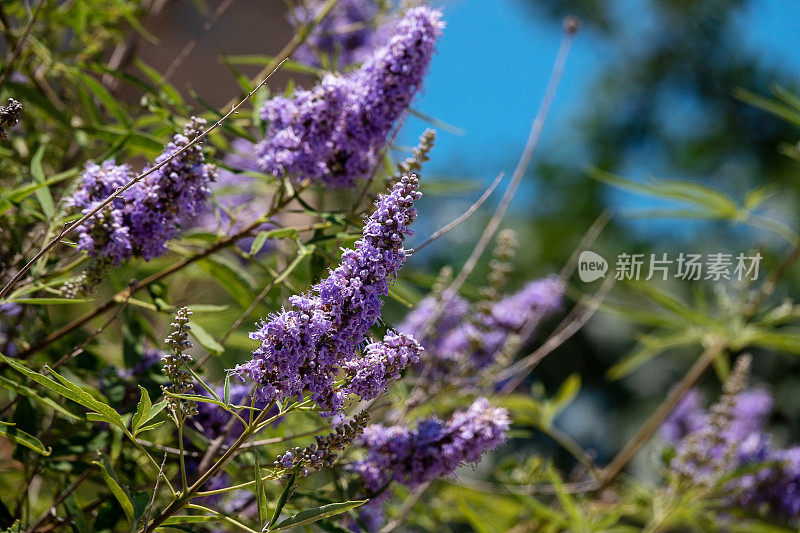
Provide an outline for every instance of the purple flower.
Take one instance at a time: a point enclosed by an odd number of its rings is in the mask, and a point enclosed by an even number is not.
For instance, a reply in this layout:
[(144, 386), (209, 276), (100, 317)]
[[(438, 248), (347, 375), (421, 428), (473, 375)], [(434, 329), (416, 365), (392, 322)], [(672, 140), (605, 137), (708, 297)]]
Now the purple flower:
[[(167, 251), (166, 242), (176, 236), (180, 225), (197, 215), (210, 195), (209, 185), (215, 178), (215, 168), (205, 162), (201, 144), (195, 144), (141, 181), (141, 186), (135, 189), (130, 218), (130, 233), (137, 254), (148, 260), (159, 256)], [(182, 134), (175, 135), (173, 140), (156, 160), (156, 164), (166, 161), (202, 133), (206, 120), (193, 117)]]
[[(201, 146), (196, 144), (154, 172), (135, 184), (78, 228), (78, 249), (85, 251), (92, 257), (106, 258), (118, 265), (134, 256), (140, 256), (147, 260), (157, 257), (166, 252), (166, 242), (177, 235), (180, 225), (196, 215), (209, 195), (208, 185), (214, 178), (214, 167), (205, 163)], [(118, 188), (135, 178), (129, 165), (116, 165), (112, 159), (100, 165), (88, 163), (75, 193), (70, 201), (77, 211), (87, 214)], [(204, 120), (193, 117), (182, 134), (178, 134), (157, 159), (156, 164), (165, 161), (203, 132)]]
[[(423, 300), (398, 328), (402, 332), (418, 336), (423, 346), (430, 351), (434, 377), (446, 372), (449, 364), (467, 359), (471, 361), (472, 366), (480, 369), (492, 364), (507, 346), (512, 337), (529, 330), (560, 308), (564, 292), (564, 283), (554, 275), (543, 279), (530, 282), (520, 291), (497, 302), (485, 313), (474, 312), (460, 296), (445, 292), (439, 301), (430, 297)], [(435, 325), (431, 323), (439, 312)]]
[(307, 294), (290, 297), (292, 308), (273, 315), (249, 336), (261, 343), (250, 361), (236, 367), (235, 372), (260, 384), (259, 398), (266, 401), (280, 401), (301, 396), (307, 390), (312, 398), (329, 415), (335, 414), (343, 404), (342, 393), (334, 390), (334, 381), (342, 366), (356, 358), (356, 349), (365, 340), (370, 329), (379, 318), (383, 296), (387, 295), (389, 283), (393, 281), (407, 256), (407, 251), (402, 247), (405, 237), (414, 233), (409, 227), (418, 214), (413, 204), (420, 197), (418, 179), (413, 174), (402, 178), (389, 193), (378, 198), (375, 211), (364, 226), (362, 239), (355, 243), (355, 248), (343, 252), (341, 264)]
[(706, 413), (702, 406), (704, 402), (704, 397), (699, 391), (692, 389), (685, 394), (673, 411), (669, 414), (660, 427), (660, 431), (663, 438), (670, 444), (675, 444), (692, 432), (696, 431), (705, 426), (708, 422)]
[[(723, 475), (741, 468), (749, 469), (745, 473), (726, 483), (724, 488), (729, 504), (747, 508), (794, 522), (800, 519), (800, 448), (779, 449), (772, 446), (770, 434), (763, 430), (772, 407), (772, 398), (765, 389), (752, 389), (738, 393), (730, 404), (729, 411), (723, 407), (725, 401), (712, 407), (713, 413), (708, 413), (700, 407), (701, 397), (696, 391), (690, 391), (662, 427), (662, 433), (669, 442), (675, 444), (677, 453), (670, 465), (675, 472), (694, 483), (707, 486), (716, 482), (721, 473), (715, 471), (724, 467)], [(719, 431), (709, 432), (709, 425), (713, 418), (725, 417), (725, 422)]]
[(370, 344), (365, 349), (365, 354), (363, 358), (349, 361), (344, 364), (345, 372), (352, 377), (346, 391), (357, 395), (366, 400), (374, 399), (386, 390), (390, 381), (398, 379), (401, 371), (411, 364), (419, 362), (419, 358), (422, 348), (413, 337), (403, 334), (389, 333), (384, 337), (383, 341)]
[(262, 117), (270, 123), (265, 139), (258, 146), (259, 164), (265, 171), (281, 176), (288, 175), (320, 181), (331, 187), (352, 187), (358, 178), (366, 176), (377, 161), (378, 154), (394, 124), (409, 105), (419, 89), (433, 54), (435, 44), (443, 26), (440, 12), (426, 7), (410, 9), (397, 25), (387, 44), (379, 49), (361, 68), (345, 76), (327, 74), (315, 88), (296, 91), (293, 98), (277, 97), (267, 102), (262, 110)]
[(12, 302), (0, 304), (0, 352), (8, 356), (14, 356), (17, 352), (16, 344), (12, 340), (21, 329), (20, 316), (23, 310), (20, 304)]
[[(86, 252), (92, 257), (98, 256), (110, 259), (116, 266), (130, 258), (133, 252), (133, 246), (130, 236), (130, 228), (126, 218), (131, 208), (127, 205), (132, 197), (132, 192), (130, 188), (119, 197), (114, 199), (107, 207), (94, 215), (78, 228), (78, 249)], [(70, 201), (74, 208), (85, 215), (90, 212), (117, 189), (132, 180), (134, 176), (129, 165), (115, 165), (114, 160), (108, 160), (99, 165), (91, 162), (87, 163), (79, 185)]]
[[(468, 301), (460, 296), (450, 291), (446, 291), (439, 299), (429, 295), (422, 299), (415, 308), (411, 310), (397, 328), (400, 332), (408, 334), (417, 339), (425, 350), (430, 352), (437, 356), (443, 353), (443, 340), (463, 322), (467, 320), (471, 307)], [(440, 305), (442, 300), (446, 300), (448, 305)]]
[[(319, 58), (323, 55), (325, 64), (333, 69), (337, 66), (342, 67), (367, 60), (375, 47), (385, 38), (385, 25), (377, 28), (375, 20), (379, 13), (379, 4), (374, 0), (342, 0), (320, 22), (308, 36), (305, 42), (295, 53), (295, 58), (309, 65), (320, 66)], [(297, 29), (310, 23), (317, 15), (324, 4), (323, 0), (313, 0), (304, 6), (299, 6), (292, 13), (292, 22)]]
[(117, 372), (120, 378), (128, 379), (140, 376), (146, 372), (150, 368), (161, 361), (163, 356), (162, 352), (154, 348), (145, 348), (142, 353), (141, 359), (137, 362), (129, 369), (119, 369)]
[(446, 423), (434, 417), (420, 421), (415, 429), (398, 426), (386, 427), (379, 424), (367, 427), (361, 440), (368, 453), (366, 458), (351, 465), (351, 469), (360, 474), (368, 490), (378, 492), (391, 480), (412, 488), (441, 477), (451, 475), (461, 464), (478, 462), (485, 451), (494, 449), (505, 440), (505, 432), (510, 428), (510, 417), (505, 409), (491, 407), (485, 398), (478, 398), (466, 411), (457, 411)]

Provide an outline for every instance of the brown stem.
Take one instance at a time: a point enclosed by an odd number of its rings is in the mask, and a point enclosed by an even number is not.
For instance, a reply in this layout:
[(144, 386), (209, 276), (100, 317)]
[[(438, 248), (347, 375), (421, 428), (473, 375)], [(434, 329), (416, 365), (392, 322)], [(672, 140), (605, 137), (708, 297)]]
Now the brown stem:
[(726, 347), (725, 343), (719, 339), (713, 339), (677, 385), (672, 389), (664, 400), (641, 427), (636, 434), (623, 448), (603, 470), (600, 477), (600, 489), (607, 487), (622, 470), (644, 444), (648, 441), (661, 425), (663, 421), (674, 409), (686, 393), (694, 386), (705, 371), (719, 355), (723, 353)]
[(143, 172), (124, 185), (118, 188), (110, 195), (77, 220), (67, 226), (54, 238), (49, 242), (27, 263), (22, 267), (0, 291), (0, 298), (6, 296), (13, 287), (38, 260), (46, 254), (60, 242), (63, 237), (73, 232), (89, 219), (108, 205), (127, 190), (147, 176), (158, 170), (197, 144), (217, 128), (232, 115), (259, 89), (266, 83), (283, 63), (283, 60), (250, 92), (215, 123), (169, 157)]
[(95, 465), (91, 465), (84, 470), (79, 477), (56, 498), (52, 505), (28, 530), (29, 533), (34, 533), (41, 531), (41, 527), (48, 523), (55, 515), (57, 508), (82, 482), (86, 480), (96, 467)]

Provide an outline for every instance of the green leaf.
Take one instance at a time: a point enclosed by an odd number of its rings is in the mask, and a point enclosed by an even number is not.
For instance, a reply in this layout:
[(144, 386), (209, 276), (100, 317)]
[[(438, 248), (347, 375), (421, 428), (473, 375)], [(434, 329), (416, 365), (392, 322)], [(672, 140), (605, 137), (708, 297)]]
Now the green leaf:
[(267, 526), (264, 530), (272, 530), (272, 528), (279, 518), (282, 511), (292, 494), (295, 488), (295, 484), (296, 474), (293, 472), (289, 477), (276, 505), (275, 510)]
[(258, 519), (259, 527), (262, 528), (265, 524), (268, 513), (266, 493), (263, 486), (262, 475), (258, 450), (254, 450), (255, 466), (254, 464), (255, 472), (255, 488), (258, 505)]
[(88, 302), (92, 300), (86, 299), (52, 298), (45, 297), (41, 298), (20, 298), (7, 301), (21, 304), (34, 305), (64, 305)]
[(255, 285), (255, 281), (250, 274), (245, 271), (239, 264), (226, 258), (215, 256), (197, 262), (201, 267), (214, 277), (214, 278), (243, 308), (247, 308), (252, 301), (251, 291)]
[(130, 118), (114, 96), (96, 79), (78, 69), (68, 69), (67, 74), (72, 77), (74, 82), (82, 87), (87, 89), (101, 102), (108, 112), (116, 118), (120, 123), (130, 128), (131, 122)]
[(0, 421), (0, 434), (8, 439), (32, 450), (42, 455), (47, 456), (52, 452), (47, 448), (35, 437), (17, 428), (16, 424)]
[(0, 376), (0, 386), (8, 389), (39, 402), (51, 408), (64, 415), (68, 418), (74, 420), (81, 420), (81, 418), (48, 396), (43, 395), (33, 389), (2, 376)]
[(167, 421), (164, 420), (160, 420), (160, 421), (142, 426), (139, 430), (138, 433), (143, 433), (159, 427)]
[(133, 435), (137, 435), (138, 431), (145, 421), (149, 420), (150, 413), (152, 406), (147, 390), (140, 386), (139, 387), (141, 394), (140, 400), (137, 406), (137, 410), (132, 419), (131, 426)]
[(339, 514), (360, 506), (368, 502), (370, 500), (359, 500), (329, 504), (319, 507), (302, 511), (270, 528), (269, 531), (276, 531), (308, 524)]
[(37, 383), (79, 404), (100, 414), (111, 423), (125, 430), (126, 429), (119, 414), (112, 408), (108, 405), (94, 398), (84, 390), (73, 384), (52, 370), (50, 372), (58, 381), (32, 370), (15, 360), (0, 354), (0, 359), (11, 367)]
[(757, 94), (742, 88), (735, 88), (733, 92), (734, 97), (752, 106), (760, 109), (800, 128), (800, 112), (792, 107), (763, 96)]
[(701, 335), (694, 331), (688, 330), (675, 333), (656, 334), (643, 336), (640, 340), (640, 346), (625, 356), (607, 371), (607, 377), (612, 380), (622, 379), (647, 362), (668, 349), (689, 346), (699, 342)]
[(110, 490), (121, 506), (129, 522), (133, 523), (134, 519), (134, 506), (127, 492), (121, 485), (113, 468), (105, 455), (103, 454), (100, 461), (93, 461), (93, 463), (99, 467), (106, 483)]
[[(48, 187), (44, 186), (36, 188), (35, 193), (37, 198), (47, 219), (52, 220), (54, 216), (55, 210), (54, 202), (52, 196)], [(47, 181), (42, 167), (42, 160), (46, 144), (41, 144), (36, 151), (31, 161), (31, 173), (34, 179), (37, 184), (42, 184)]]
[(260, 231), (257, 235), (251, 245), (249, 253), (252, 256), (257, 255), (269, 238), (267, 231)]
[(590, 168), (588, 174), (597, 180), (625, 190), (652, 197), (689, 203), (706, 210), (709, 216), (724, 219), (735, 219), (739, 211), (735, 202), (725, 194), (695, 182), (680, 180), (651, 179), (646, 182), (640, 182), (627, 179), (596, 168)]
[(286, 238), (297, 239), (299, 234), (296, 228), (292, 227), (284, 228), (275, 229), (264, 232), (266, 234), (266, 238), (273, 239), (281, 239)]
[(217, 342), (209, 333), (196, 322), (191, 321), (189, 322), (190, 328), (190, 333), (201, 346), (214, 355), (221, 355), (224, 351), (224, 347)]

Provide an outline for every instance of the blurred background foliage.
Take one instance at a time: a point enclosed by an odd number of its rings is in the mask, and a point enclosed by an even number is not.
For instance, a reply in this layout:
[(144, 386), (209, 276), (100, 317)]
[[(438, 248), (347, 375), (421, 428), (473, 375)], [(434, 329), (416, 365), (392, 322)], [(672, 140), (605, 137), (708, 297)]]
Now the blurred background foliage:
[[(509, 9), (553, 39), (548, 50), (520, 50), (496, 43), (522, 70), (531, 53), (550, 66), (563, 16), (579, 15), (583, 25), (559, 101), (562, 111), (547, 125), (542, 147), (504, 226), (516, 229), (522, 243), (511, 285), (515, 289), (531, 278), (561, 270), (590, 226), (606, 209), (614, 215), (591, 248), (612, 261), (618, 253), (762, 252), (762, 278), (791, 246), (776, 233), (741, 223), (739, 211), (708, 217), (712, 204), (700, 202), (697, 218), (630, 216), (632, 209), (677, 209), (683, 204), (661, 190), (651, 200), (592, 177), (590, 166), (643, 183), (646, 176), (688, 180), (724, 193), (742, 207), (749, 192), (766, 186), (761, 211), (790, 231), (797, 233), (800, 156), (797, 145), (800, 116), (798, 71), (756, 54), (739, 34), (743, 17), (758, 11), (761, 1), (685, 0), (606, 2), (602, 0), (508, 0), (489, 9)], [(252, 87), (251, 79), (292, 35), (282, 2), (236, 1), (210, 28), (203, 28), (220, 3), (155, 0), (47, 1), (13, 74), (0, 93), (3, 101), (11, 95), (25, 103), (25, 112), (10, 145), (0, 146), (0, 212), (14, 214), (0, 218), (0, 281), (24, 258), (16, 253), (26, 242), (41, 243), (58, 229), (48, 222), (86, 160), (112, 157), (142, 166), (179, 127), (174, 118), (200, 112), (213, 120), (227, 101)], [(667, 314), (659, 321), (637, 320), (636, 311), (663, 311), (664, 300), (632, 284), (617, 284), (603, 309), (581, 331), (545, 359), (530, 379), (538, 399), (555, 396), (569, 375), (580, 374), (581, 385), (553, 422), (604, 463), (618, 450), (700, 351), (700, 347), (664, 343), (648, 354), (653, 358), (621, 380), (611, 380), (606, 372), (659, 326), (682, 327), (681, 318)], [(298, 248), (316, 246), (282, 286), (275, 287), (253, 315), (227, 342), (223, 354), (211, 360), (207, 371), (213, 375), (243, 360), (253, 347), (246, 335), (255, 318), (276, 310), (288, 294), (320, 277), (322, 262), (352, 237), (347, 219), (330, 216), (331, 225), (301, 238), (287, 232), (277, 245), (281, 252), (245, 268), (240, 260), (249, 250), (226, 250), (137, 295), (105, 335), (92, 342), (76, 361), (76, 370), (98, 370), (140, 356), (142, 336), (159, 346), (168, 315), (177, 305), (193, 304), (201, 330), (218, 339), (260, 290), (265, 279), (291, 261)], [(475, 151), (468, 136), (443, 134), (423, 186), (418, 242), (470, 204), (488, 182), (487, 169), (509, 170), (524, 137), (509, 145), (492, 145), (481, 151), (482, 168), (471, 167), (458, 144)], [(393, 324), (429, 289), (440, 266), (462, 264), (495, 205), (491, 200), (472, 220), (413, 259), (401, 277), (385, 317)], [(772, 430), (787, 443), (800, 429), (800, 363), (765, 343), (755, 347), (754, 381), (768, 383), (777, 398)], [(412, 520), (431, 529), (443, 520), (478, 530), (489, 514), (510, 530), (520, 511), (505, 498), (446, 488), (436, 493), (433, 515), (414, 514)], [(660, 287), (692, 309), (705, 309), (722, 324), (737, 319), (744, 287), (669, 282)], [(31, 343), (96, 305), (91, 302), (75, 306), (43, 306), (28, 314), (21, 341)], [(100, 301), (174, 262), (174, 256), (115, 269), (99, 296)], [(539, 431), (515, 437), (509, 448), (509, 457), (540, 450), (569, 472), (574, 459)], [(253, 138), (264, 125), (243, 113), (210, 138), (209, 152), (221, 159), (234, 136)], [(569, 89), (570, 69), (582, 69), (581, 40), (615, 53), (582, 81), (585, 95)], [(30, 13), (26, 1), (0, 2), (0, 21), (11, 39), (3, 44), (6, 58)], [(427, 92), (416, 106), (421, 112), (463, 126), (434, 104), (443, 90), (435, 62)], [(313, 80), (315, 72), (290, 62), (269, 85), (272, 93)], [(90, 335), (89, 327), (37, 354), (37, 362), (51, 361)], [(196, 230), (174, 245), (175, 255), (187, 255), (216, 237)], [(392, 155), (399, 159), (426, 124), (410, 117)], [(13, 418), (32, 433), (40, 416), (34, 403), (21, 402)], [(768, 302), (773, 306), (799, 290), (796, 266)], [(547, 478), (541, 464), (508, 467), (509, 477), (531, 475), (527, 483)], [(197, 46), (168, 81), (161, 77), (188, 41), (197, 38)], [(314, 207), (321, 211), (341, 209), (345, 195), (319, 195)], [(531, 118), (548, 74), (542, 72), (521, 115)], [(464, 291), (473, 296), (488, 272), (488, 258), (481, 263)], [(652, 454), (640, 454), (635, 473), (653, 477)], [(107, 392), (115, 407), (128, 406), (130, 391), (117, 388)], [(521, 352), (527, 353), (545, 338), (558, 319), (543, 327)], [(572, 300), (595, 289), (571, 278)], [(515, 83), (515, 72), (495, 72), (498, 86)], [(478, 0), (455, 0), (443, 3), (446, 14)], [(79, 256), (67, 253), (54, 270), (65, 271)], [(702, 386), (718, 392), (719, 377), (709, 373)], [(149, 376), (143, 384), (156, 393), (159, 376)], [(296, 206), (298, 220), (305, 222), (303, 206)], [(270, 94), (258, 93), (254, 109)], [(261, 176), (266, 191), (275, 184)], [(44, 262), (33, 273), (43, 276)], [(206, 282), (211, 272), (219, 283)]]

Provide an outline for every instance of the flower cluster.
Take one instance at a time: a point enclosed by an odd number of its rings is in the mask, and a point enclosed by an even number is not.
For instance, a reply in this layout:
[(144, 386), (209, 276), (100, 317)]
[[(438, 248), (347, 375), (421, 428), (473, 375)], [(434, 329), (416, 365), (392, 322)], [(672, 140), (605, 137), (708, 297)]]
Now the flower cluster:
[[(295, 58), (307, 64), (315, 66), (327, 66), (332, 69), (362, 62), (368, 59), (373, 49), (380, 44), (385, 37), (386, 25), (378, 27), (376, 19), (381, 11), (380, 2), (375, 0), (341, 0), (319, 23), (311, 32), (304, 43), (295, 53)], [(297, 7), (292, 13), (291, 21), (297, 29), (307, 25), (317, 16), (324, 4), (323, 0), (313, 0), (306, 5)], [(322, 58), (324, 65), (319, 64)]]
[(191, 373), (181, 368), (186, 364), (192, 362), (192, 357), (183, 352), (193, 346), (188, 339), (190, 329), (189, 320), (192, 314), (189, 308), (183, 307), (176, 313), (174, 321), (171, 325), (172, 331), (165, 341), (173, 353), (163, 355), (163, 372), (169, 381), (168, 385), (162, 386), (164, 392), (169, 393), (166, 398), (169, 407), (176, 419), (192, 415), (197, 412), (195, 403), (172, 396), (169, 394), (193, 394), (193, 381)]
[(319, 470), (333, 465), (338, 456), (337, 452), (344, 450), (347, 446), (352, 445), (362, 433), (370, 418), (369, 413), (363, 411), (347, 423), (336, 427), (334, 431), (325, 436), (315, 436), (315, 443), (305, 448), (296, 447), (294, 450), (290, 450), (278, 457), (274, 464), (277, 469), (288, 471), (292, 471), (301, 476), (307, 476), (310, 472)]
[[(344, 400), (342, 391), (334, 391), (334, 380), (342, 367), (357, 359), (356, 352), (379, 317), (383, 298), (388, 292), (389, 284), (396, 276), (408, 254), (402, 245), (405, 237), (414, 233), (409, 226), (418, 215), (413, 203), (420, 197), (418, 178), (407, 174), (390, 191), (378, 200), (376, 209), (364, 226), (362, 238), (355, 243), (355, 248), (343, 251), (341, 264), (307, 294), (295, 296), (290, 299), (292, 308), (273, 315), (249, 336), (261, 343), (250, 361), (236, 367), (235, 373), (259, 383), (259, 398), (266, 401), (280, 401), (298, 397), (305, 391), (309, 391), (314, 401), (329, 415), (341, 409)], [(390, 346), (398, 347), (391, 333), (387, 338)]]
[(162, 360), (164, 356), (161, 351), (154, 348), (145, 348), (142, 353), (141, 359), (128, 369), (118, 369), (117, 372), (118, 376), (125, 379), (135, 378), (141, 376), (150, 368)]
[(9, 128), (14, 126), (18, 123), (20, 114), (22, 113), (22, 104), (10, 97), (6, 106), (0, 106), (0, 140), (8, 140), (8, 135), (5, 128)]
[(278, 97), (267, 102), (262, 110), (262, 117), (270, 123), (265, 139), (258, 146), (259, 164), (265, 171), (281, 176), (290, 175), (322, 182), (332, 187), (349, 187), (355, 185), (355, 180), (368, 174), (377, 160), (378, 154), (394, 124), (406, 109), (419, 89), (433, 54), (436, 41), (442, 31), (441, 12), (425, 7), (411, 8), (399, 22), (386, 45), (382, 47), (359, 69), (344, 76), (328, 74), (311, 90), (297, 90), (292, 98)]
[(365, 459), (352, 464), (351, 468), (361, 476), (367, 489), (375, 493), (392, 480), (412, 488), (429, 481), (452, 474), (462, 463), (477, 463), (484, 452), (494, 449), (505, 440), (505, 432), (510, 428), (510, 417), (505, 409), (491, 407), (485, 398), (477, 398), (467, 410), (455, 412), (450, 419), (445, 422), (433, 417), (420, 421), (415, 429), (398, 426), (373, 425), (366, 428), (361, 441), (368, 452)]
[(352, 379), (345, 390), (350, 393), (356, 394), (365, 400), (371, 400), (385, 392), (390, 382), (399, 378), (401, 371), (411, 364), (418, 363), (422, 348), (414, 338), (408, 335), (402, 334), (388, 333), (382, 342), (372, 343), (365, 348), (365, 353), (362, 359), (347, 361), (344, 365), (345, 373), (351, 375)]
[(446, 290), (440, 297), (428, 296), (414, 309), (398, 327), (399, 331), (409, 334), (420, 340), (422, 346), (429, 350), (435, 362), (445, 365), (469, 360), (472, 366), (481, 369), (493, 363), (506, 347), (511, 338), (526, 330), (530, 331), (537, 324), (560, 308), (564, 292), (564, 283), (556, 277), (549, 277), (530, 282), (521, 290), (494, 303), (486, 310), (476, 313), (465, 299)]
[[(205, 120), (192, 117), (182, 134), (177, 134), (156, 160), (156, 164), (167, 163), (129, 188), (78, 228), (78, 248), (93, 257), (105, 258), (118, 265), (134, 256), (140, 256), (147, 260), (160, 256), (167, 250), (166, 242), (177, 234), (179, 226), (197, 214), (210, 193), (208, 185), (215, 177), (215, 167), (206, 163), (199, 143), (193, 145), (170, 160), (176, 154), (202, 133)], [(112, 159), (99, 164), (87, 163), (79, 185), (71, 199), (71, 204), (76, 211), (86, 214), (92, 211), (116, 190), (135, 178), (129, 165), (116, 165)]]
[[(676, 479), (693, 485), (713, 487), (722, 482), (728, 503), (794, 521), (800, 520), (800, 447), (782, 449), (774, 447), (771, 442), (771, 435), (764, 430), (772, 405), (772, 398), (765, 389), (742, 390), (744, 384), (734, 371), (721, 399), (706, 412), (702, 407), (702, 396), (694, 390), (686, 395), (661, 428), (662, 437), (675, 447), (676, 455), (669, 464)], [(746, 473), (727, 482), (723, 480), (738, 469), (746, 469)]]

